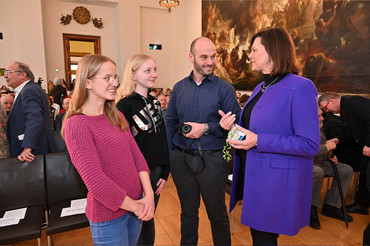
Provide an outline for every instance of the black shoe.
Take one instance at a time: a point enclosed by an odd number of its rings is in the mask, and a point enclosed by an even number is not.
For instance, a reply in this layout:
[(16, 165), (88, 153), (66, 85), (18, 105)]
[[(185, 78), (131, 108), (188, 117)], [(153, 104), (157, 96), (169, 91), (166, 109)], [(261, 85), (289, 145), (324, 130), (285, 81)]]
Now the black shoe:
[(309, 226), (314, 229), (320, 229), (320, 224), (317, 211), (317, 207), (312, 205), (311, 207), (310, 220)]
[[(330, 205), (326, 204), (325, 203), (322, 209), (322, 214), (325, 216), (337, 219), (343, 221), (345, 221), (344, 214), (342, 210)], [(347, 214), (347, 218), (348, 222), (352, 222), (353, 220), (352, 216), (351, 216)]]
[(368, 215), (369, 213), (368, 207), (360, 205), (361, 204), (354, 203), (353, 204), (346, 206), (346, 212), (351, 213), (357, 213), (361, 214)]

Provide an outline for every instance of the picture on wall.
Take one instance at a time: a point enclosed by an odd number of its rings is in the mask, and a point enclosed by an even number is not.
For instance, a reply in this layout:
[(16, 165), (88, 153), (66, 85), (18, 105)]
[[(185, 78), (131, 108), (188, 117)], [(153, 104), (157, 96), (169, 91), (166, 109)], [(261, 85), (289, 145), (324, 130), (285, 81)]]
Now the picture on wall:
[(293, 38), (298, 58), (303, 68), (300, 75), (307, 77), (313, 81), (319, 92), (332, 91), (343, 93), (370, 94), (370, 62), (369, 55), (370, 1), (332, 0), (207, 0), (202, 0), (202, 35), (208, 37), (215, 43), (217, 52), (215, 73), (230, 83), (238, 90), (253, 90), (256, 85), (262, 81), (262, 75), (251, 71), (248, 54), (251, 36), (262, 28), (282, 26), (286, 28)]

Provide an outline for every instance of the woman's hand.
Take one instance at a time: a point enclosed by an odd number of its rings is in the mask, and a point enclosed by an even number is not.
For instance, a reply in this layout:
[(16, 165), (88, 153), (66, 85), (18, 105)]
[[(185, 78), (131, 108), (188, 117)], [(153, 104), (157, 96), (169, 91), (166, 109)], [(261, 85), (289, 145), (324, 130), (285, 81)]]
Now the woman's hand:
[(166, 180), (160, 178), (157, 183), (158, 184), (156, 184), (158, 188), (157, 189), (155, 192), (156, 195), (160, 195), (161, 192), (166, 182)]
[(241, 149), (248, 150), (254, 147), (256, 148), (258, 135), (238, 125), (236, 125), (237, 129), (245, 133), (246, 135), (244, 140), (239, 140), (227, 139), (227, 141), (230, 145), (236, 149)]
[(139, 203), (137, 203), (137, 205), (136, 209), (132, 211), (138, 218), (143, 212), (144, 210), (144, 205)]
[(222, 110), (218, 110), (218, 112), (222, 118), (221, 119), (219, 123), (222, 128), (229, 131), (231, 130), (234, 124), (236, 117), (236, 115), (231, 113), (231, 111), (225, 114)]
[(135, 201), (142, 205), (144, 206), (142, 213), (138, 216), (138, 219), (145, 221), (148, 221), (154, 217), (154, 209), (155, 211), (154, 198), (153, 193), (150, 195), (145, 195), (144, 193), (144, 197), (142, 199)]

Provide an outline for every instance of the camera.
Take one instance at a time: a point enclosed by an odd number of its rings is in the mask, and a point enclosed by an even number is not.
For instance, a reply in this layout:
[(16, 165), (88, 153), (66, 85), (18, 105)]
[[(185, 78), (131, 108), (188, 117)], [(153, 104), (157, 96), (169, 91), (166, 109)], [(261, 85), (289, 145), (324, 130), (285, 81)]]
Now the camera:
[(178, 134), (183, 135), (189, 133), (192, 129), (191, 125), (183, 123), (184, 124), (180, 124), (177, 126), (177, 130)]

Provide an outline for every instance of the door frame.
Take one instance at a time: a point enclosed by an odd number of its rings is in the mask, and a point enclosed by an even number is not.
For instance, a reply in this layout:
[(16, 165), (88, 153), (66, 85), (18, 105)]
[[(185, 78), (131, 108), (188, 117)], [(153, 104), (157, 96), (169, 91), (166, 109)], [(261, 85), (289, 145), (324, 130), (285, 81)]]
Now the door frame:
[(81, 35), (75, 34), (67, 34), (63, 33), (63, 39), (64, 53), (65, 73), (65, 78), (68, 90), (69, 88), (70, 90), (71, 78), (71, 61), (70, 57), (71, 57), (69, 40), (70, 41), (81, 41), (94, 42), (94, 50), (95, 54), (101, 54), (100, 40), (100, 36)]

